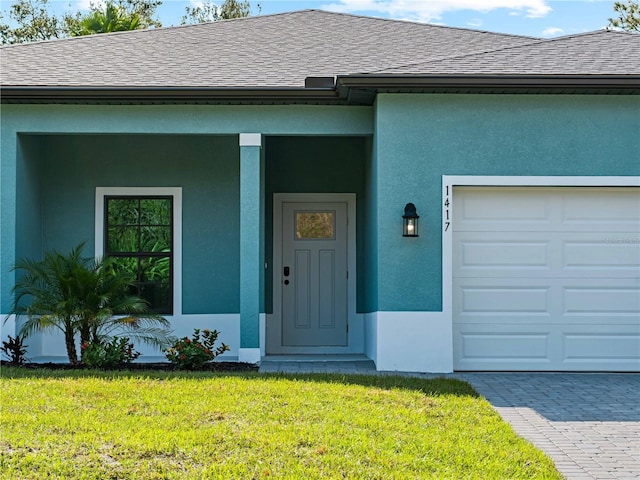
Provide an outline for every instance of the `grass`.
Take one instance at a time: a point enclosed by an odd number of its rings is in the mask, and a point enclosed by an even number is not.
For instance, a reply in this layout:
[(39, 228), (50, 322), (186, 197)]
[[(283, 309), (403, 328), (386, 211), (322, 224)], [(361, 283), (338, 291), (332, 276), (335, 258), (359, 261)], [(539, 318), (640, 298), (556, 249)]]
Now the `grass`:
[(221, 374), (213, 373), (45, 371), (4, 368), (0, 380), (0, 477), (15, 479), (141, 479), (364, 478), (368, 479), (453, 478), (505, 479), (561, 478), (550, 460), (515, 434), (468, 384), (452, 379), (430, 380), (380, 376)]

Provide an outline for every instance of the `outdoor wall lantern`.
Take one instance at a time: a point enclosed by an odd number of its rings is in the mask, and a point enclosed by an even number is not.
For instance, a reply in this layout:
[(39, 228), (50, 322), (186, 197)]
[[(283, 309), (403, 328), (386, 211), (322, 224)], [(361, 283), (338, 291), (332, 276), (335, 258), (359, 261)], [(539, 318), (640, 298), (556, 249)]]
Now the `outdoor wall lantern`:
[(415, 205), (412, 203), (407, 203), (404, 209), (403, 222), (403, 237), (418, 237), (418, 223), (419, 215), (417, 214)]

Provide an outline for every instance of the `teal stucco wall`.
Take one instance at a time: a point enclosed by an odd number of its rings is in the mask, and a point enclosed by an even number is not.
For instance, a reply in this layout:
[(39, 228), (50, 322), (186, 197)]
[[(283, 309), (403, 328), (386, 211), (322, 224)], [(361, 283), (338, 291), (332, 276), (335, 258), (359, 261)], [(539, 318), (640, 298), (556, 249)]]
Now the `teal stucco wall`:
[[(215, 136), (91, 135), (57, 135), (39, 136), (31, 135), (23, 141), (24, 174), (20, 176), (17, 246), (31, 245), (27, 253), (34, 254), (40, 241), (40, 252), (54, 249), (65, 252), (82, 241), (87, 241), (86, 256), (93, 256), (95, 214), (95, 187), (114, 187), (178, 186), (183, 188), (183, 314), (239, 312), (239, 150), (236, 136)], [(38, 234), (37, 225), (41, 226), (41, 237), (34, 238), (32, 234)], [(34, 187), (36, 176), (41, 183)]]
[[(358, 311), (438, 311), (442, 309), (441, 274), (441, 175), (640, 175), (640, 96), (500, 95), (435, 95), (381, 94), (373, 107), (273, 106), (143, 106), (3, 105), (0, 169), (0, 313), (8, 311), (13, 274), (9, 269), (16, 257), (37, 255), (47, 248), (67, 249), (84, 238), (93, 243), (95, 186), (182, 186), (184, 206), (183, 313), (237, 313), (239, 309), (239, 271), (240, 193), (238, 132), (254, 132), (266, 135), (262, 155), (265, 174), (265, 241), (271, 243), (270, 212), (273, 192), (355, 192), (358, 197)], [(405, 203), (415, 202), (420, 216), (420, 238), (401, 237), (401, 217)], [(270, 292), (271, 271), (266, 272), (264, 291)], [(264, 257), (270, 256), (271, 248), (265, 244)], [(270, 312), (270, 297), (264, 300)]]
[[(640, 96), (554, 95), (430, 95), (384, 94), (377, 97), (375, 108), (375, 138), (371, 181), (376, 183), (371, 192), (376, 197), (377, 247), (369, 259), (369, 271), (377, 272), (376, 309), (382, 311), (438, 311), (442, 310), (441, 209), (441, 175), (616, 176), (640, 175)], [(401, 233), (401, 216), (406, 202), (415, 202), (420, 217), (420, 238), (402, 238)]]

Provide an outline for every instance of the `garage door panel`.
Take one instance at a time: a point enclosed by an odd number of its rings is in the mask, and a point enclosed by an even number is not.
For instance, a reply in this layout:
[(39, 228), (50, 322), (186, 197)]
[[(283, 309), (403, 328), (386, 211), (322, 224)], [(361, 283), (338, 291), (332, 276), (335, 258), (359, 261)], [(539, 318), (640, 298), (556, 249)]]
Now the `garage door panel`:
[(599, 331), (590, 332), (583, 328), (575, 332), (567, 332), (563, 333), (564, 362), (571, 362), (577, 364), (598, 360), (610, 363), (624, 363), (631, 362), (640, 367), (640, 333), (631, 331), (624, 332), (626, 326), (620, 325), (616, 327), (619, 331), (615, 334)]
[(640, 325), (640, 283), (639, 279), (561, 278), (520, 278), (515, 285), (512, 278), (472, 278), (454, 278), (453, 283), (454, 296), (453, 313), (457, 323), (485, 323), (494, 318), (502, 323), (523, 324), (533, 323), (596, 324), (607, 323), (612, 319), (621, 324)]
[(522, 286), (516, 287), (506, 284), (498, 285), (494, 282), (486, 282), (487, 286), (479, 286), (477, 281), (473, 285), (457, 284), (457, 304), (453, 307), (460, 317), (460, 321), (464, 322), (466, 317), (482, 315), (487, 316), (494, 315), (499, 316), (503, 315), (524, 316), (548, 316), (550, 308), (550, 288), (546, 286)]
[(640, 371), (640, 188), (540, 188), (466, 187), (453, 189), (453, 278), (454, 366), (456, 370)]
[(606, 282), (600, 282), (598, 287), (581, 286), (567, 287), (562, 287), (563, 303), (564, 308), (562, 313), (564, 317), (579, 315), (584, 316), (623, 316), (628, 318), (631, 323), (640, 323), (640, 288), (617, 286), (605, 287)]
[(609, 188), (589, 189), (576, 188), (563, 190), (561, 208), (562, 214), (562, 222), (568, 226), (573, 226), (581, 224), (592, 228), (596, 226), (606, 227), (613, 224), (619, 227), (626, 226), (625, 231), (638, 231), (638, 218), (640, 218), (640, 198), (635, 188)]
[(518, 191), (516, 196), (512, 190), (496, 192), (488, 191), (483, 188), (470, 188), (469, 191), (472, 195), (457, 197), (453, 206), (454, 216), (454, 226), (456, 231), (465, 230), (483, 230), (489, 225), (493, 226), (492, 230), (501, 226), (508, 229), (517, 228), (523, 228), (530, 229), (550, 224), (553, 211), (551, 207), (550, 199), (524, 191)]
[(559, 277), (637, 278), (640, 270), (640, 235), (568, 232), (454, 232), (453, 265), (456, 277)]
[(520, 333), (500, 333), (496, 331), (480, 332), (466, 332), (460, 335), (462, 359), (478, 359), (489, 360), (508, 359), (548, 361), (548, 334), (541, 332), (537, 333), (524, 331)]
[(454, 364), (455, 370), (485, 370), (489, 371), (512, 370), (566, 370), (570, 371), (589, 370), (640, 371), (640, 330), (637, 326), (627, 325), (608, 325), (606, 329), (599, 325), (578, 325), (566, 327), (561, 332), (559, 326), (539, 325), (495, 325), (478, 324), (464, 327), (454, 326), (454, 348), (458, 352)]
[(607, 269), (615, 275), (623, 275), (626, 271), (636, 277), (640, 268), (640, 235), (636, 238), (613, 236), (606, 238), (598, 238), (588, 239), (594, 235), (584, 235), (580, 241), (567, 239), (562, 242), (563, 252), (563, 268), (567, 270)]
[(620, 233), (640, 233), (640, 200), (636, 188), (543, 188), (539, 187), (523, 188), (510, 188), (466, 187), (460, 196), (461, 188), (457, 188), (452, 205), (452, 224), (454, 232), (475, 231), (526, 231), (597, 232), (609, 235)]
[(460, 235), (458, 244), (459, 250), (457, 257), (459, 261), (458, 269), (464, 274), (463, 269), (467, 269), (471, 272), (475, 272), (479, 269), (534, 269), (538, 270), (551, 268), (549, 256), (549, 240), (522, 239), (512, 235), (511, 238), (497, 238), (491, 235), (485, 235), (483, 240), (476, 237), (472, 240)]

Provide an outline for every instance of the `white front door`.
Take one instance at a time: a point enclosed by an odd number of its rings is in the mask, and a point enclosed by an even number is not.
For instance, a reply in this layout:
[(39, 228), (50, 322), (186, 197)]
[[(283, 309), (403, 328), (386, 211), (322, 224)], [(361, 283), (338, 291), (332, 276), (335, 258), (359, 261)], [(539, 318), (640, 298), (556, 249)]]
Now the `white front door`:
[(282, 297), (282, 347), (305, 347), (346, 346), (348, 309), (347, 288), (347, 202), (282, 202), (282, 266), (280, 274)]

